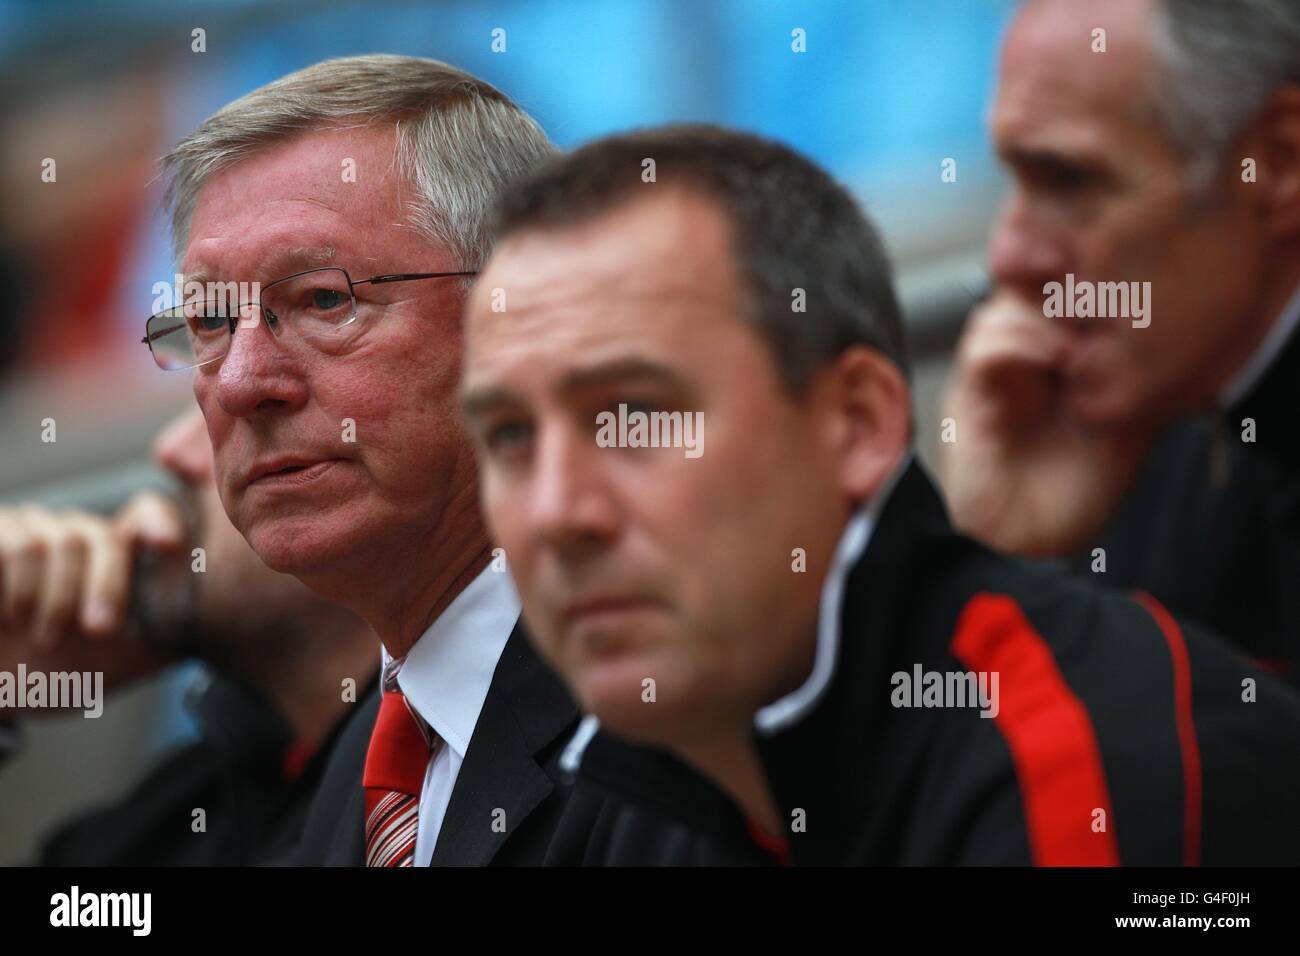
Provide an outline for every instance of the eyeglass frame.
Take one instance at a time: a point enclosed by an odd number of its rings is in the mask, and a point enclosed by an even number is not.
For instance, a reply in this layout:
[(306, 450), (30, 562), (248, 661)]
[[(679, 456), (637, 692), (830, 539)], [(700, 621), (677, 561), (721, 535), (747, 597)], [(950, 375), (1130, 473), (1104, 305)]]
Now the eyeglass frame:
[[(343, 273), (348, 283), (352, 306), (349, 318), (336, 327), (341, 329), (355, 322), (358, 314), (355, 285), (376, 284), (434, 278), (478, 276), (478, 270), (466, 271), (389, 274), (374, 276), (361, 280), (354, 281), (346, 268), (339, 266), (322, 266), (283, 276), (259, 288), (257, 307), (264, 317), (266, 312), (262, 305), (262, 294), (269, 288), (302, 276), (324, 271), (337, 271)], [(174, 368), (158, 367), (164, 371), (185, 371), (205, 366), (224, 358), (230, 349), (227, 345), (227, 352), (206, 361)], [(146, 321), (146, 334), (140, 341), (147, 346), (157, 365), (157, 359), (148, 330), (148, 324), (161, 315), (178, 307), (154, 313)], [(231, 339), (240, 321), (240, 314), (245, 306), (252, 303), (235, 303), (234, 315), (227, 317)], [(217, 300), (203, 300), (208, 302)]]

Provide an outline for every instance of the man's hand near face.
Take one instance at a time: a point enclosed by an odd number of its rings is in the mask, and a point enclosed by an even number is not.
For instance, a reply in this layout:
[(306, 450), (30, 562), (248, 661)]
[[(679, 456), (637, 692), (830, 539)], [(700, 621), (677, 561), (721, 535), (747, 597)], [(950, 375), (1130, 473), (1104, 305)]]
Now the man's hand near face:
[(1070, 415), (1065, 401), (1067, 332), (1043, 317), (1040, 307), (1003, 290), (974, 312), (958, 347), (956, 366), (945, 397), (943, 416), (955, 422), (953, 440), (940, 443), (939, 471), (956, 526), (1002, 551), (1037, 556), (1064, 556), (1080, 550), (1103, 528), (1134, 480), (1151, 440), (1147, 431), (1101, 428), (1085, 425)]
[(0, 509), (0, 670), (14, 671), (20, 661), (33, 671), (103, 671), (108, 688), (136, 678), (162, 667), (167, 661), (130, 634), (129, 612), (134, 556), (141, 547), (174, 552), (184, 541), (184, 521), (175, 503), (154, 493), (139, 493), (110, 518), (83, 511), (53, 511), (37, 506)]

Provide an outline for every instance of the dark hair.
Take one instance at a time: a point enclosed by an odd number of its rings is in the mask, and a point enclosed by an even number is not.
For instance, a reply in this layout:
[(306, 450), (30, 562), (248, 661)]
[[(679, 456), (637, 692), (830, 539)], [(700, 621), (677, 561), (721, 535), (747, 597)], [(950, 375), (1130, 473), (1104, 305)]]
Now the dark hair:
[[(874, 347), (907, 373), (906, 345), (890, 267), (877, 231), (846, 189), (813, 163), (784, 145), (753, 135), (707, 125), (676, 125), (606, 137), (555, 158), (506, 188), (498, 202), (495, 229), (497, 239), (519, 230), (563, 227), (587, 221), (655, 187), (643, 180), (643, 162), (653, 159), (656, 185), (690, 189), (718, 203), (730, 220), (737, 257), (750, 302), (751, 317), (770, 344), (786, 386), (798, 395), (815, 372), (855, 343)], [(793, 311), (795, 289), (805, 290), (805, 311)]]

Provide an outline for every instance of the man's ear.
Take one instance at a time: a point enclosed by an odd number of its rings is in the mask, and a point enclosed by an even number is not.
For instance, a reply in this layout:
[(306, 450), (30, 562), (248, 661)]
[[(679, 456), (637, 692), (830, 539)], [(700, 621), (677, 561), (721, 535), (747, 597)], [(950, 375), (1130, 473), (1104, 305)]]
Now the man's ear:
[(876, 349), (865, 346), (853, 346), (840, 355), (826, 373), (824, 398), (830, 402), (830, 412), (834, 423), (830, 432), (841, 490), (855, 504), (868, 500), (880, 490), (907, 449), (912, 433), (910, 390), (900, 369)]
[(1285, 241), (1300, 239), (1300, 85), (1290, 84), (1275, 92), (1258, 120), (1260, 157), (1258, 167), (1258, 188), (1262, 190), (1269, 230), (1274, 239)]

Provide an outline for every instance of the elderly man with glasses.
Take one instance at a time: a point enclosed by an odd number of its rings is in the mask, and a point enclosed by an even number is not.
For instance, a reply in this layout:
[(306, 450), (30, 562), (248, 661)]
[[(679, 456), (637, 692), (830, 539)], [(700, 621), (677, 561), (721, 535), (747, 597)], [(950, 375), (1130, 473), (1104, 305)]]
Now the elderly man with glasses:
[[(311, 864), (388, 866), (603, 861), (588, 841), (612, 807), (600, 801), (573, 802), (556, 766), (578, 718), (573, 700), (530, 649), (519, 623), (520, 600), (479, 514), (474, 457), (457, 416), (462, 307), (469, 281), (489, 249), (489, 205), (504, 184), (551, 153), (537, 124), (493, 87), (445, 64), (410, 57), (368, 56), (323, 62), (254, 91), (217, 112), (166, 157), (175, 245), (186, 286), (257, 286), (246, 302), (195, 295), (149, 319), (145, 340), (161, 368), (194, 370), (194, 388), (212, 442), (219, 493), (234, 524), (269, 567), (295, 575), (319, 594), (360, 614), (383, 641), (383, 702), (362, 706), (344, 733), (307, 825), (300, 861)], [(672, 849), (685, 839), (640, 816), (624, 825)]]

